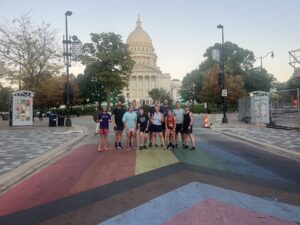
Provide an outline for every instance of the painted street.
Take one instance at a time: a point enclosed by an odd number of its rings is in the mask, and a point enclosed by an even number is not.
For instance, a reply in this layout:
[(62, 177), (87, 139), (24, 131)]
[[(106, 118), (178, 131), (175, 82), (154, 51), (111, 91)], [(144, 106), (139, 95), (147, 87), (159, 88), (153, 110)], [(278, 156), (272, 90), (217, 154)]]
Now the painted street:
[[(110, 151), (97, 153), (97, 135), (93, 134), (94, 124), (91, 118), (86, 117), (72, 119), (74, 124), (79, 127), (88, 127), (88, 136), (56, 160), (45, 166), (4, 192), (0, 196), (0, 224), (22, 224), (26, 225), (35, 224), (114, 224), (163, 224), (167, 225), (198, 224), (247, 224), (282, 224), (293, 225), (300, 224), (300, 164), (298, 160), (267, 151), (260, 145), (249, 144), (243, 141), (224, 135), (216, 129), (210, 129), (202, 128), (200, 116), (198, 117), (194, 131), (196, 138), (196, 151), (184, 150), (180, 148), (175, 150), (151, 149), (139, 151), (113, 150), (113, 136), (110, 130)], [(261, 128), (256, 128), (256, 132), (261, 132)]]

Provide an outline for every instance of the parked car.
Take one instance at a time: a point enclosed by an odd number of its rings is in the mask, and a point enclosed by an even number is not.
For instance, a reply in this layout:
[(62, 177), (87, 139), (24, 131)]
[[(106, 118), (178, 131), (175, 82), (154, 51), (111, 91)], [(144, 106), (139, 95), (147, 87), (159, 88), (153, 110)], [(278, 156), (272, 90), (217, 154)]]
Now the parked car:
[(1, 112), (1, 116), (2, 120), (8, 120), (9, 114), (8, 112)]
[(46, 117), (49, 117), (52, 113), (53, 112), (49, 111), (46, 113)]
[[(34, 114), (34, 117), (39, 117), (40, 113), (40, 111), (35, 111), (37, 112), (34, 112), (33, 116)], [(42, 117), (45, 117), (47, 115), (44, 113), (42, 113)]]

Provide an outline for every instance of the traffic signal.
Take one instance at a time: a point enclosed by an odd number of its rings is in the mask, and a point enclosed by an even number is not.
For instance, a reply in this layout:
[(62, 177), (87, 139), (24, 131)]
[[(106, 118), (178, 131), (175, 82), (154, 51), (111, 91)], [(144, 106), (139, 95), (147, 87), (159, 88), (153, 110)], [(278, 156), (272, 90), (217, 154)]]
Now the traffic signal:
[(219, 72), (218, 75), (218, 82), (219, 86), (224, 86), (224, 80), (225, 76), (224, 72)]
[[(71, 105), (72, 105), (73, 95), (72, 89), (70, 84), (66, 82), (64, 86), (64, 90), (63, 94), (64, 102), (65, 105)], [(67, 98), (68, 92), (69, 94), (69, 104), (68, 103)]]

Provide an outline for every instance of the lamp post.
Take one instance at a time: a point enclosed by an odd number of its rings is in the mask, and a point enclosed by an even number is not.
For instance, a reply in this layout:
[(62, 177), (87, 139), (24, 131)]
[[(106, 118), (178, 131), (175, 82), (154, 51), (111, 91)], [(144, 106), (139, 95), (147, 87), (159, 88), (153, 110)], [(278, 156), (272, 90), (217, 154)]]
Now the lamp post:
[(221, 71), (219, 75), (220, 77), (220, 86), (222, 91), (221, 92), (221, 98), (223, 114), (222, 123), (228, 123), (228, 120), (226, 116), (226, 106), (225, 91), (227, 94), (225, 87), (225, 75), (224, 70), (225, 68), (224, 50), (224, 26), (220, 24), (217, 27), (217, 28), (222, 30), (222, 39), (221, 56)]
[(194, 111), (194, 107), (195, 95), (195, 86), (196, 86), (193, 82), (192, 87), (192, 108)]
[(71, 54), (69, 50), (69, 44), (71, 44), (71, 41), (69, 40), (68, 29), (68, 22), (67, 17), (72, 15), (72, 13), (71, 11), (67, 11), (66, 13), (65, 11), (65, 21), (66, 35), (64, 40), (63, 41), (63, 42), (65, 46), (64, 50), (65, 50), (63, 54), (64, 56), (66, 68), (67, 78), (65, 89), (66, 93), (66, 97), (67, 113), (67, 117), (65, 122), (65, 126), (67, 127), (71, 127), (72, 125), (72, 123), (70, 117), (70, 89), (69, 74), (69, 70), (70, 64)]
[(273, 51), (268, 52), (265, 56), (259, 57), (258, 57), (260, 60), (260, 68), (262, 71), (262, 59), (268, 56), (269, 55), (271, 55), (272, 58), (274, 58), (274, 54)]

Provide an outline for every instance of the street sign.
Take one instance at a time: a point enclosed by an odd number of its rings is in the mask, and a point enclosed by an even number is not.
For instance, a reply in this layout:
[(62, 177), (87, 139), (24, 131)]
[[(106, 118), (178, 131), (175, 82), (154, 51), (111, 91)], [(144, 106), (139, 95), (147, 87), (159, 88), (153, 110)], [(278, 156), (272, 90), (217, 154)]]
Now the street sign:
[(213, 60), (218, 61), (216, 62), (220, 62), (220, 49), (213, 49), (212, 52), (212, 56)]
[(227, 97), (227, 89), (223, 89), (222, 92), (222, 97)]

